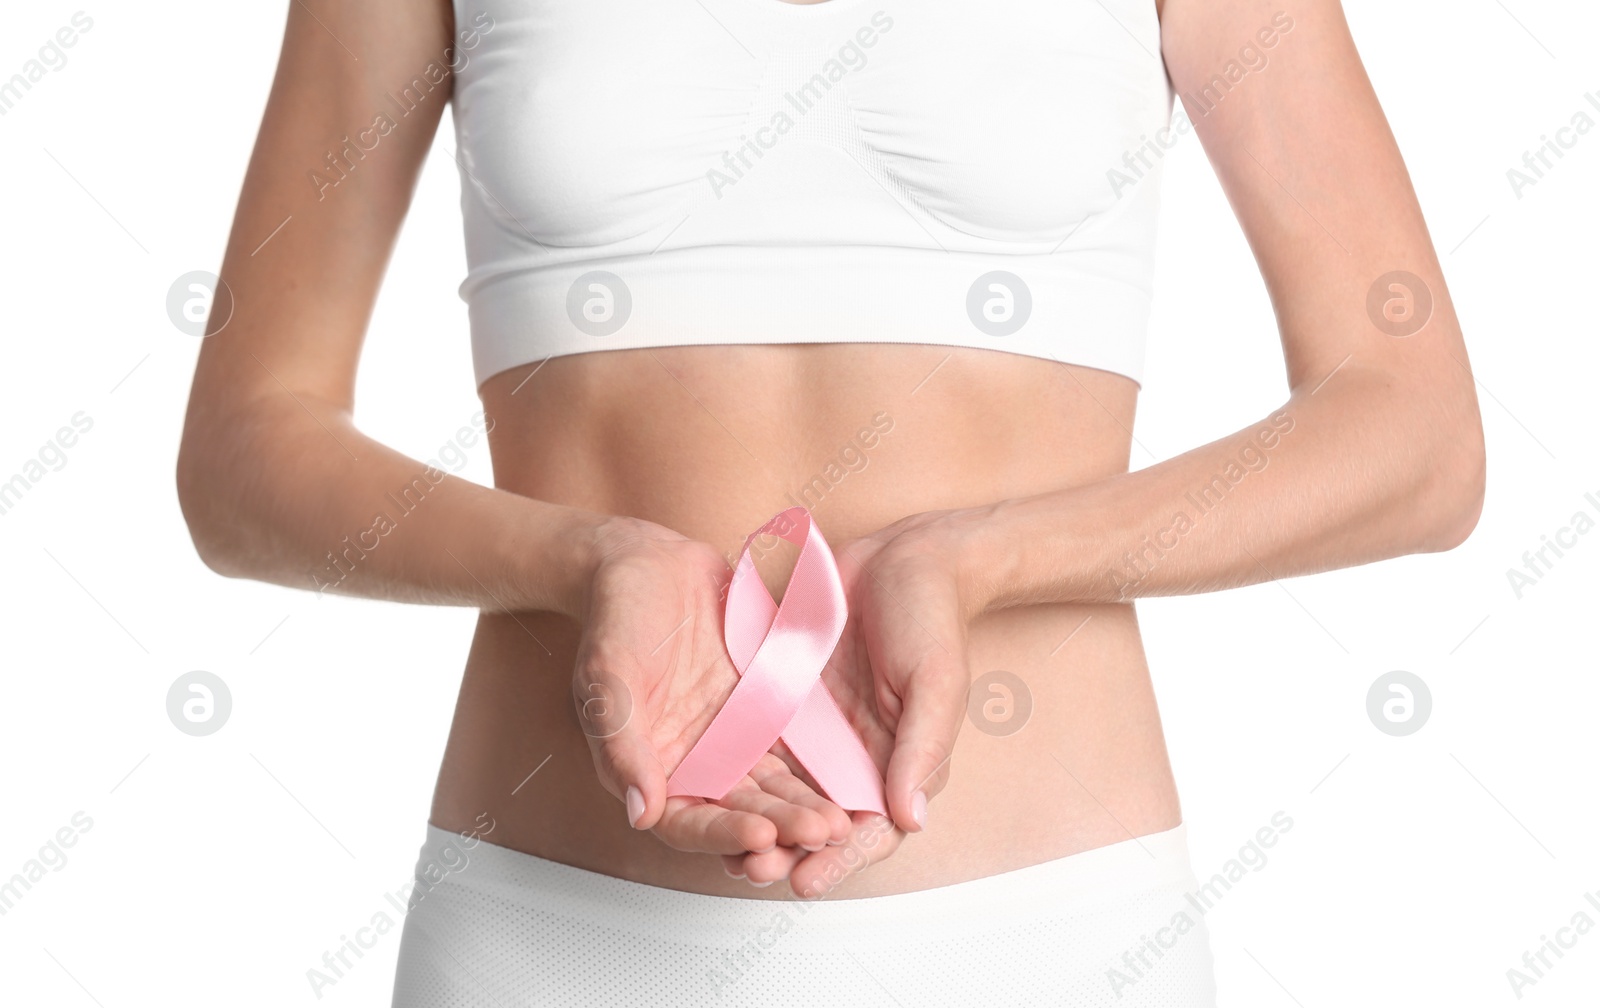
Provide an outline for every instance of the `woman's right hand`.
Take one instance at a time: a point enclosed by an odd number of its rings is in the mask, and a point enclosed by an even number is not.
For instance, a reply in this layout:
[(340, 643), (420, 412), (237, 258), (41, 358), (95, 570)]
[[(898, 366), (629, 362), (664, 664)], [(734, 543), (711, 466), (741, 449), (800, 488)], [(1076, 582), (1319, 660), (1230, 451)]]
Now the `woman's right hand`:
[(647, 521), (618, 517), (607, 522), (597, 535), (596, 560), (578, 616), (582, 627), (573, 682), (574, 700), (602, 785), (622, 802), (633, 828), (650, 830), (665, 843), (681, 851), (735, 855), (767, 851), (777, 846), (815, 850), (846, 839), (852, 825), (848, 813), (801, 781), (779, 757), (769, 752), (727, 795), (716, 801), (666, 794), (667, 777), (700, 738), (740, 678), (723, 642), (723, 593), (733, 572), (714, 548)]

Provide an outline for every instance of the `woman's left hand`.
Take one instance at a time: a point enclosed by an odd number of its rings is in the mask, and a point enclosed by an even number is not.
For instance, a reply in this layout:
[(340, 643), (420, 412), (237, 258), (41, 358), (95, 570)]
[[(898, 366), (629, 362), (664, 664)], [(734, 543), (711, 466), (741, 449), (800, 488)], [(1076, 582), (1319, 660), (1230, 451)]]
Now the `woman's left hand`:
[(885, 790), (892, 821), (871, 812), (856, 812), (849, 840), (816, 852), (784, 847), (766, 853), (724, 857), (728, 871), (761, 883), (788, 876), (792, 890), (800, 896), (823, 896), (850, 873), (887, 858), (908, 833), (925, 828), (928, 802), (946, 784), (951, 753), (966, 710), (971, 679), (966, 654), (968, 625), (988, 600), (966, 563), (969, 531), (985, 518), (986, 509), (917, 513), (863, 537), (833, 547), (848, 604), (849, 621), (822, 678), (885, 775)]

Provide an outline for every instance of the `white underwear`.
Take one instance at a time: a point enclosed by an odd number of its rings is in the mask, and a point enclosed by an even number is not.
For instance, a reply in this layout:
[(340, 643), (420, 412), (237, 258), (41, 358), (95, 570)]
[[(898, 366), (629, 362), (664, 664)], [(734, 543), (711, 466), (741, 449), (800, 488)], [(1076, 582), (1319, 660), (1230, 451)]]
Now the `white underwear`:
[(576, 1008), (708, 1005), (769, 1008), (1012, 1005), (1214, 1008), (1215, 999), (1209, 939), (1201, 912), (1185, 898), (1196, 890), (1182, 827), (994, 876), (923, 891), (859, 899), (740, 899), (684, 892), (613, 878), (428, 826), (399, 954), (393, 1008)]

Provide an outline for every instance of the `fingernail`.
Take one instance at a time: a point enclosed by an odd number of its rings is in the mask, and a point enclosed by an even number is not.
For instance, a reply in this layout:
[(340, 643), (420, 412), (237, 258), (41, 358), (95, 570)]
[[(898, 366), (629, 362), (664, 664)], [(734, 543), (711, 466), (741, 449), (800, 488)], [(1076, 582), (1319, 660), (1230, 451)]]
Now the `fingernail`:
[(824, 849), (825, 844), (819, 845), (814, 845), (800, 844), (799, 846), (804, 850), (811, 852), (816, 852)]
[(837, 840), (830, 838), (827, 841), (827, 845), (832, 846), (837, 846), (845, 844), (847, 839), (839, 839)]
[(769, 886), (773, 883), (771, 881), (761, 882), (750, 881), (749, 884), (758, 888), (764, 888)]
[(646, 808), (642, 793), (637, 786), (631, 785), (627, 788), (625, 799), (627, 815), (631, 827), (638, 828), (637, 824), (642, 817)]
[(776, 849), (777, 845), (775, 843), (762, 849), (753, 851), (750, 853), (761, 854), (770, 853)]
[(912, 795), (911, 808), (912, 816), (920, 829), (926, 828), (927, 810), (927, 798), (925, 792), (918, 790)]
[(736, 873), (730, 869), (724, 866), (725, 873), (729, 875), (732, 878), (738, 880), (744, 880), (747, 876), (742, 873)]

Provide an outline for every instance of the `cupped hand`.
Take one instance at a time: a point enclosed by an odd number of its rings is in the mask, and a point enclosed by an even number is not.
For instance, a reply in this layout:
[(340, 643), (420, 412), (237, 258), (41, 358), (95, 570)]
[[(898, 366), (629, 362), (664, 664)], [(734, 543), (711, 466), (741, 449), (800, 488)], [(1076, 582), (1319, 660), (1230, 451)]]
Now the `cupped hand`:
[[(950, 757), (966, 710), (971, 678), (966, 653), (969, 622), (981, 608), (981, 593), (962, 564), (961, 537), (984, 517), (978, 511), (945, 511), (916, 514), (861, 538), (833, 547), (849, 607), (849, 620), (822, 678), (884, 775), (891, 820), (870, 812), (855, 812), (847, 841), (814, 853), (781, 845), (772, 852), (723, 858), (727, 871), (761, 882), (787, 877), (793, 892), (803, 896), (825, 896), (850, 873), (889, 857), (908, 833), (920, 831), (926, 824), (928, 801), (946, 785)], [(788, 758), (808, 784), (811, 779)]]
[(602, 785), (623, 803), (629, 822), (681, 851), (733, 855), (782, 849), (818, 849), (846, 837), (851, 825), (847, 814), (796, 775), (778, 755), (768, 754), (726, 795), (717, 801), (665, 794), (667, 777), (702, 735), (736, 685), (739, 676), (724, 645), (721, 596), (732, 572), (715, 548), (644, 520), (616, 519), (600, 535), (597, 560), (581, 619), (582, 628), (573, 680), (574, 700)]

